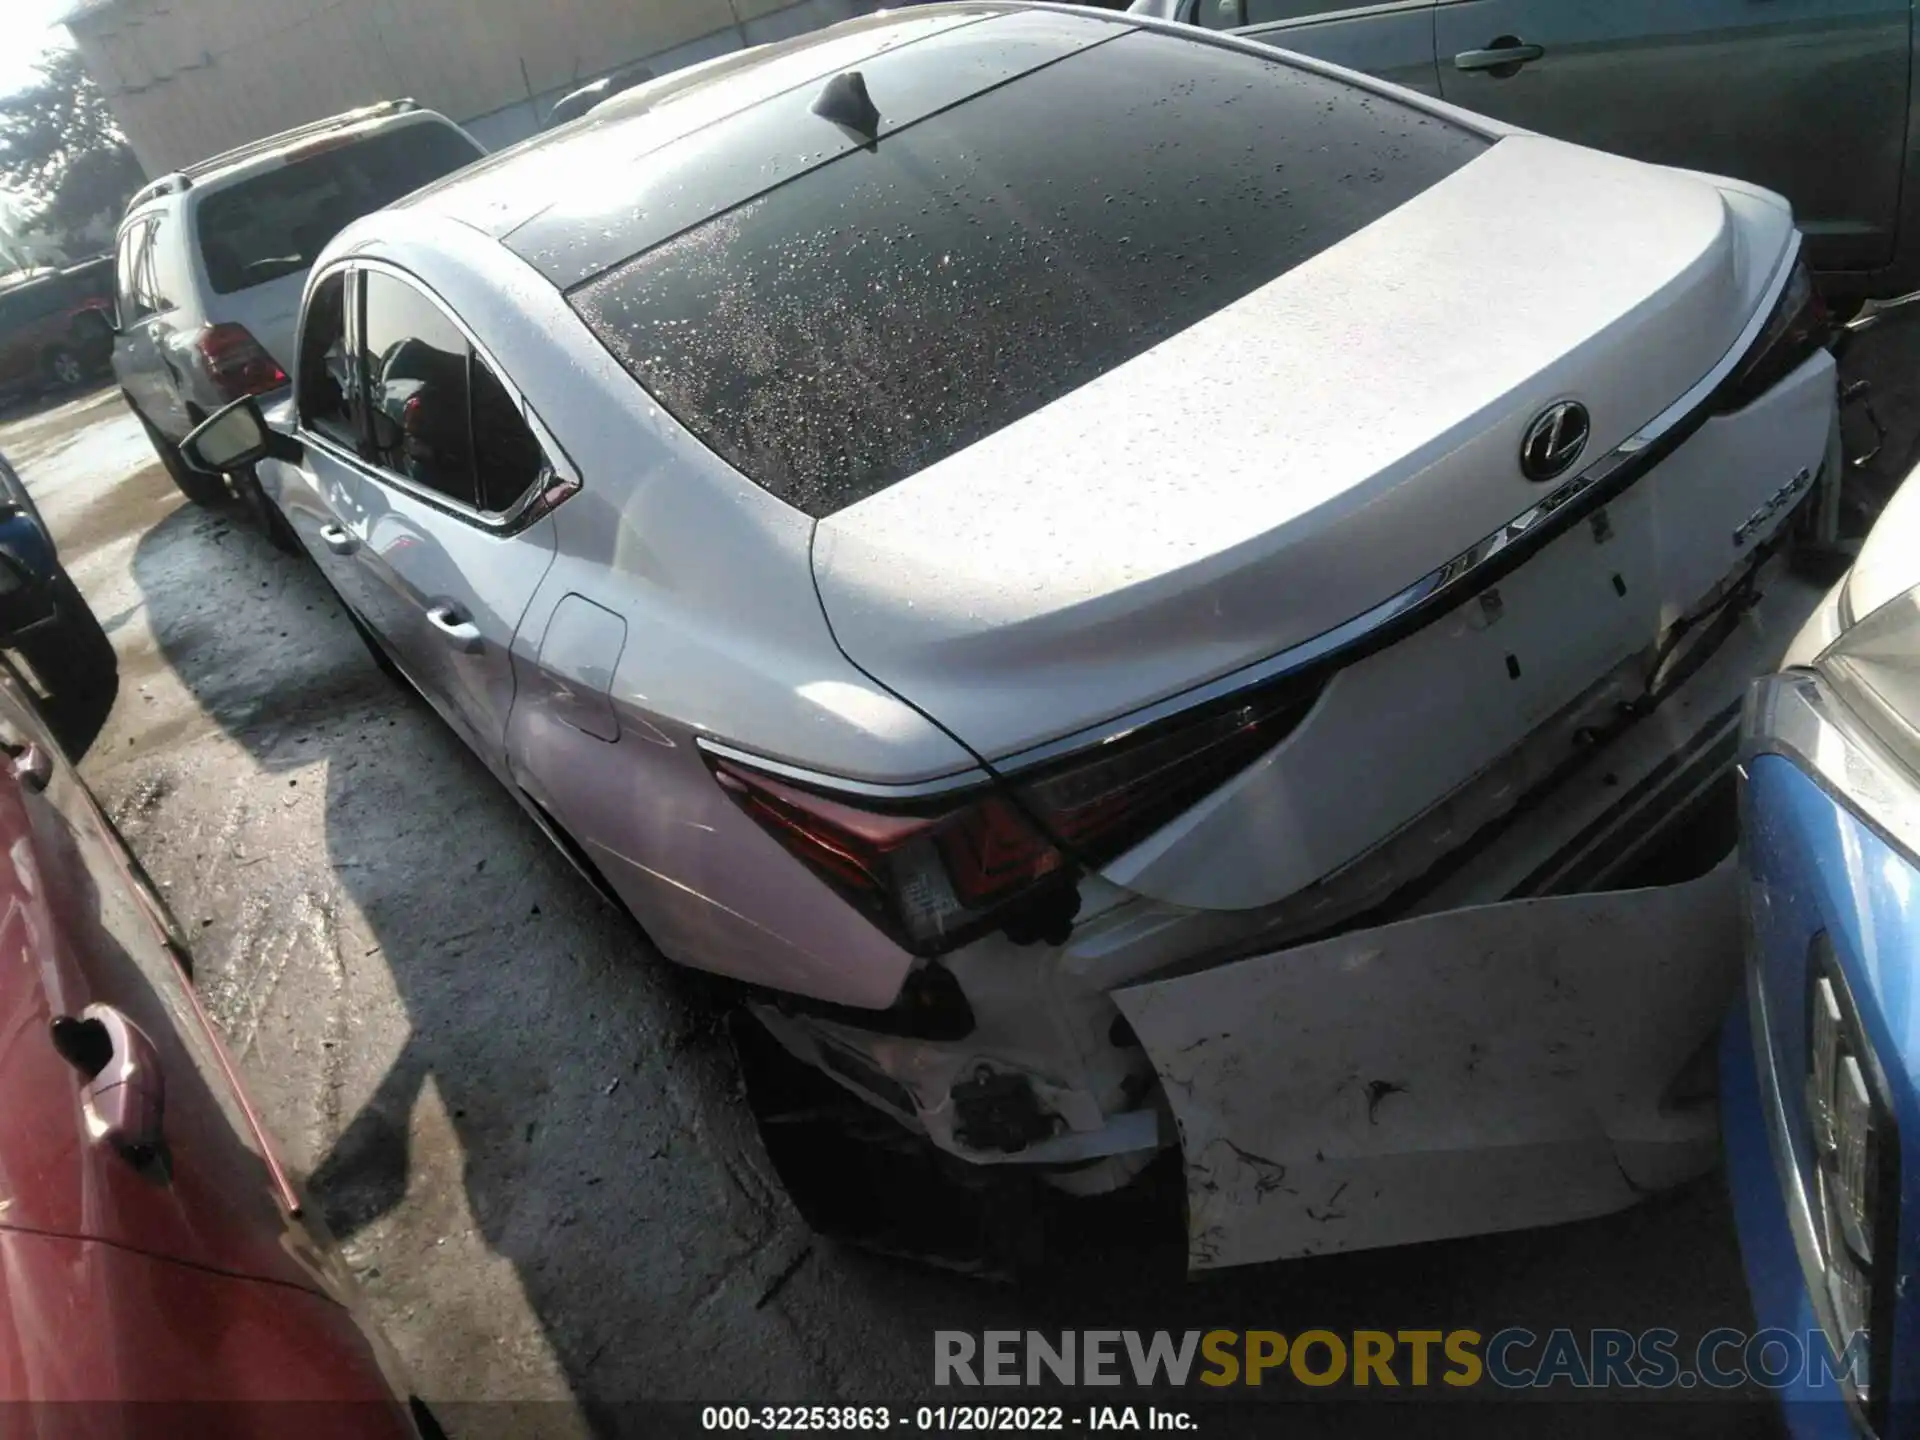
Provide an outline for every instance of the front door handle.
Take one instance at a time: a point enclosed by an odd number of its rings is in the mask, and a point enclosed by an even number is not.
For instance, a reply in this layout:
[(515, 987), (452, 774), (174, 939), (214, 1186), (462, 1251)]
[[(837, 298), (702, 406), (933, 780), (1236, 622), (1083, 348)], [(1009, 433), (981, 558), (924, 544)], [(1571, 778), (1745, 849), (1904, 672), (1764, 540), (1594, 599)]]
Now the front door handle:
[(343, 527), (337, 524), (330, 523), (320, 526), (319, 535), (323, 542), (332, 553), (343, 556), (352, 554), (357, 547), (357, 543), (351, 534)]
[(25, 790), (36, 793), (45, 791), (53, 776), (53, 761), (48, 751), (38, 744), (30, 742), (18, 750), (5, 746), (10, 756), (10, 766), (15, 777)]
[(478, 650), (481, 644), (480, 631), (461, 608), (451, 603), (444, 602), (429, 608), (426, 613), (428, 621), (443, 638), (461, 650), (471, 652)]
[(1492, 40), (1486, 48), (1462, 51), (1453, 58), (1456, 69), (1463, 72), (1482, 72), (1494, 78), (1509, 78), (1517, 74), (1525, 64), (1542, 58), (1546, 54), (1542, 45), (1523, 43), (1517, 36), (1503, 35)]
[(81, 1091), (91, 1134), (110, 1145), (132, 1164), (144, 1165), (162, 1154), (165, 1086), (157, 1051), (148, 1037), (121, 1012), (111, 1005), (89, 1004), (78, 1018), (60, 1015), (51, 1021), (51, 1038), (56, 1050), (86, 1078)]

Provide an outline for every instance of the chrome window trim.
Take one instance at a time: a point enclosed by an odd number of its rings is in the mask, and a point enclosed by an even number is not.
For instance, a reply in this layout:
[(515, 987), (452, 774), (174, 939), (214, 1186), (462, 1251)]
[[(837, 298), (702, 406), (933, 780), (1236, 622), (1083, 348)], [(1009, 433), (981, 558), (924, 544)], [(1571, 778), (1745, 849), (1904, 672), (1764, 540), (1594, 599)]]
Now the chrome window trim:
[(736, 762), (746, 767), (803, 785), (841, 795), (853, 795), (885, 802), (907, 802), (959, 792), (985, 785), (993, 778), (989, 772), (977, 766), (913, 782), (894, 784), (851, 780), (765, 757), (706, 736), (696, 736), (694, 743), (698, 749)]
[(1347, 652), (1357, 651), (1392, 622), (1421, 606), (1433, 606), (1437, 613), (1483, 588), (1497, 559), (1523, 538), (1545, 541), (1564, 530), (1571, 520), (1552, 521), (1552, 516), (1595, 492), (1649, 449), (1696, 417), (1757, 341), (1785, 289), (1800, 254), (1797, 234), (1770, 280), (1761, 301), (1735, 342), (1711, 370), (1671, 405), (1569, 481), (1564, 482), (1495, 531), (1375, 607), (1271, 657), (1121, 717), (990, 761), (996, 770), (1015, 772), (1124, 737), (1136, 730), (1321, 663), (1335, 663)]
[[(474, 354), (491, 370), (541, 447), (547, 479), (536, 479), (510, 508), (503, 512), (482, 511), (349, 452), (336, 441), (308, 429), (300, 416), (298, 376), (294, 377), (294, 422), (296, 434), (304, 443), (317, 443), (324, 451), (355, 468), (356, 473), (397, 490), (490, 533), (505, 536), (515, 533), (542, 513), (579, 490), (583, 484), (576, 467), (494, 353), (426, 282), (401, 266), (376, 258), (348, 255), (313, 279), (308, 294), (338, 271), (345, 274), (350, 284), (348, 333), (357, 347), (360, 324), (354, 319), (365, 299), (358, 278), (368, 273), (384, 273), (406, 285), (428, 301), (464, 338)], [(299, 345), (304, 346), (305, 311), (303, 305)]]

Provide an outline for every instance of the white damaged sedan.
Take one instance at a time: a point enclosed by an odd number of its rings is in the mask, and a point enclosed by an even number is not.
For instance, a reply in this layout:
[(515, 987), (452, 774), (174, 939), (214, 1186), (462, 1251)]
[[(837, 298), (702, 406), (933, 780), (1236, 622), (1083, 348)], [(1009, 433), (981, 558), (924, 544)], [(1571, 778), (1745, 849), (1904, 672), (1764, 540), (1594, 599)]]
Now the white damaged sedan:
[(345, 231), (314, 270), (289, 440), (220, 416), (197, 441), (210, 464), (258, 460), (266, 490), (376, 640), (672, 960), (739, 978), (778, 1056), (814, 1067), (892, 1137), (1081, 1196), (1128, 1187), (1160, 1152), (1181, 1151), (1191, 1263), (1206, 1267), (1565, 1219), (1611, 1209), (1712, 1163), (1715, 1114), (1698, 1081), (1739, 966), (1724, 873), (1631, 893), (1616, 888), (1731, 761), (1739, 699), (1819, 596), (1785, 571), (1786, 538), (1839, 480), (1835, 369), (1789, 207), (1750, 185), (1648, 166), (1502, 127), (1366, 78), (1219, 35), (1079, 9), (966, 3), (873, 17), (647, 85)]

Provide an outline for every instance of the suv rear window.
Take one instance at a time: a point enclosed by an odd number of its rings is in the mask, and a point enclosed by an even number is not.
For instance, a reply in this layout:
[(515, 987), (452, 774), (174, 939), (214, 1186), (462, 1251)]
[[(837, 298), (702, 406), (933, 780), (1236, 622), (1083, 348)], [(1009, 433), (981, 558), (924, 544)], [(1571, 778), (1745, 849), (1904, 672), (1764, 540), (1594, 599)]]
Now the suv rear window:
[(391, 128), (344, 143), (320, 141), (294, 153), (302, 157), (207, 195), (196, 209), (199, 243), (209, 282), (215, 293), (228, 294), (308, 269), (329, 240), (349, 223), (479, 158), (482, 152), (460, 132), (444, 123), (422, 122)]
[(650, 249), (569, 293), (576, 310), (636, 379), (707, 445), (771, 493), (817, 518), (855, 503), (1036, 410), (1246, 295), (1412, 198), (1480, 153), (1488, 142), (1470, 131), (1336, 79), (1206, 42), (1139, 30), (1088, 49), (853, 151)]

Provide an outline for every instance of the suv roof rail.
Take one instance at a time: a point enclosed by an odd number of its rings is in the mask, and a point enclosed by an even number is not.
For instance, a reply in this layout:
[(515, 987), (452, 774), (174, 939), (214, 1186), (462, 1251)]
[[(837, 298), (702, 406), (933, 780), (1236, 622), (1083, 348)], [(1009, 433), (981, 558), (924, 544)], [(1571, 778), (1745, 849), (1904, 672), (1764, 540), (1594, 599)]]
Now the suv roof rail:
[(379, 102), (315, 121), (250, 142), (183, 167), (178, 177), (186, 182), (179, 187), (185, 189), (196, 179), (245, 160), (273, 152), (302, 140), (378, 118), (416, 111), (422, 107), (410, 97)]
[(189, 188), (192, 182), (189, 176), (182, 172), (175, 172), (156, 179), (140, 189), (132, 196), (127, 205), (127, 212), (150, 200), (166, 194), (182, 192)]

